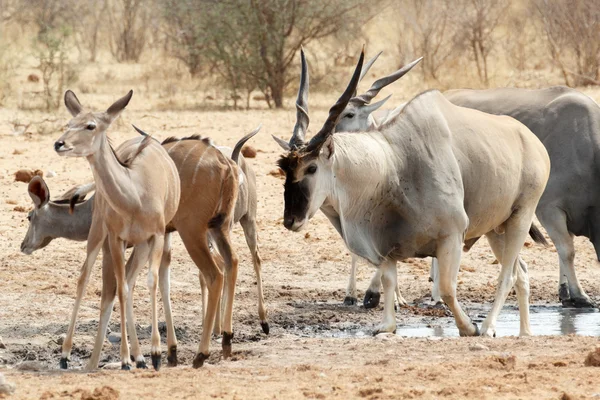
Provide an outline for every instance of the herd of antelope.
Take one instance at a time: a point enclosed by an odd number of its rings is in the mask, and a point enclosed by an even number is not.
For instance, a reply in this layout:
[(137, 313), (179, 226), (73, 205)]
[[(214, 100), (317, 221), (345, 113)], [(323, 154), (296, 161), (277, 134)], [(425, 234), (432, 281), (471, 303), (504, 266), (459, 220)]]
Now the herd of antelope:
[[(333, 106), (318, 133), (308, 140), (309, 68), (304, 54), (301, 50), (301, 80), (296, 102), (297, 118), (290, 141), (272, 136), (285, 152), (277, 162), (284, 174), (284, 227), (297, 232), (320, 210), (330, 220), (352, 255), (352, 270), (344, 304), (356, 305), (355, 269), (359, 257), (377, 268), (363, 302), (368, 309), (378, 305), (383, 284), (383, 319), (374, 333), (396, 331), (395, 302), (406, 303), (398, 289), (396, 263), (411, 257), (432, 257), (433, 300), (445, 303), (452, 312), (461, 336), (496, 335), (496, 320), (511, 289), (515, 287), (520, 313), (520, 335), (530, 335), (529, 314), (530, 289), (527, 266), (519, 253), (528, 234), (538, 243), (548, 244), (532, 220), (536, 215), (557, 248), (560, 265), (558, 296), (564, 306), (595, 307), (575, 276), (573, 235), (588, 236), (600, 257), (600, 106), (577, 90), (558, 86), (539, 90), (515, 89), (428, 91), (393, 109), (379, 110), (389, 98), (372, 104), (379, 91), (402, 77), (419, 63), (420, 59), (375, 82), (367, 92), (357, 96), (357, 86), (379, 55), (363, 66), (364, 50), (344, 92)], [(170, 300), (171, 234), (177, 231), (198, 269), (202, 295), (203, 330), (193, 366), (200, 368), (208, 357), (211, 334), (221, 334), (223, 358), (230, 357), (234, 332), (232, 319), (238, 261), (230, 236), (233, 223), (240, 222), (251, 254), (257, 280), (259, 320), (265, 334), (269, 333), (257, 241), (257, 193), (255, 172), (239, 152), (261, 127), (242, 138), (233, 148), (219, 147), (199, 135), (160, 142), (134, 126), (139, 135), (112, 149), (106, 131), (132, 99), (132, 91), (101, 113), (85, 110), (74, 93), (67, 90), (63, 102), (73, 117), (53, 148), (64, 157), (86, 157), (95, 181), (76, 187), (54, 202), (42, 177), (34, 177), (27, 189), (35, 205), (29, 216), (29, 228), (20, 249), (28, 255), (59, 237), (87, 242), (87, 255), (77, 282), (77, 294), (65, 340), (62, 345), (61, 368), (68, 368), (79, 307), (98, 253), (102, 250), (102, 286), (99, 326), (88, 369), (96, 369), (115, 299), (118, 295), (122, 334), (120, 353), (122, 369), (147, 367), (136, 333), (132, 291), (142, 266), (149, 264), (148, 284), (151, 300), (151, 361), (155, 370), (161, 367), (161, 346), (158, 325), (157, 289), (161, 291), (167, 329), (167, 365), (177, 366), (177, 344)], [(484, 235), (501, 266), (493, 307), (480, 328), (472, 322), (457, 300), (456, 288), (462, 250), (466, 251)], [(128, 247), (134, 247), (127, 262), (124, 254)]]

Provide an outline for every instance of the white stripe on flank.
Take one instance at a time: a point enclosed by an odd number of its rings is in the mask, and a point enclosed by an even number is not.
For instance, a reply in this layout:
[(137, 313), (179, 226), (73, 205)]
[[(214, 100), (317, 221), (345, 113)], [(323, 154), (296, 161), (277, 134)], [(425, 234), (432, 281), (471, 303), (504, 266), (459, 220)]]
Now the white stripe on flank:
[(192, 184), (195, 184), (196, 176), (198, 171), (201, 164), (201, 161), (203, 157), (206, 152), (205, 150), (200, 156), (197, 162), (197, 163), (193, 176), (192, 180)]

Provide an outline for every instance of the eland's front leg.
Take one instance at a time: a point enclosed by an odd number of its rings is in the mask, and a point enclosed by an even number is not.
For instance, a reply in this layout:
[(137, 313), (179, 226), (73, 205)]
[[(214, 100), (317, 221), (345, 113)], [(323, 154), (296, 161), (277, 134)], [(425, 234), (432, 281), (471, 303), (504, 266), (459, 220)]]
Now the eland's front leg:
[(397, 270), (395, 262), (386, 260), (379, 267), (381, 274), (381, 280), (383, 284), (384, 296), (384, 314), (382, 323), (375, 328), (374, 334), (386, 332), (392, 333), (396, 331), (396, 321), (394, 309), (395, 301), (395, 289), (397, 286)]
[(353, 254), (351, 256), (351, 270), (348, 285), (346, 291), (346, 295), (343, 304), (347, 306), (356, 305), (357, 301), (356, 284), (356, 274), (358, 259), (358, 257)]

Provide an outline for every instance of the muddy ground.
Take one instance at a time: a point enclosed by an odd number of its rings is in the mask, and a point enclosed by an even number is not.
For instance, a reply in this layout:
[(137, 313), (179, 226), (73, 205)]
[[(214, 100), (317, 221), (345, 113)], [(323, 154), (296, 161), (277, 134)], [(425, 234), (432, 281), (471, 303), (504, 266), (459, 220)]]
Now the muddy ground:
[[(302, 233), (287, 232), (282, 225), (283, 203), (283, 180), (274, 173), (279, 148), (269, 135), (289, 137), (295, 113), (288, 111), (213, 112), (158, 112), (145, 110), (142, 98), (134, 96), (130, 107), (112, 129), (110, 136), (116, 144), (134, 135), (130, 122), (161, 138), (201, 133), (219, 144), (233, 146), (237, 139), (263, 122), (262, 132), (250, 143), (260, 151), (250, 162), (257, 174), (259, 197), (259, 232), (265, 290), (271, 333), (263, 335), (258, 322), (255, 278), (250, 256), (238, 225), (233, 234), (240, 263), (234, 318), (235, 324), (234, 359), (222, 361), (218, 339), (213, 340), (211, 361), (203, 368), (195, 371), (190, 366), (201, 332), (199, 287), (196, 269), (176, 236), (172, 264), (172, 295), (181, 366), (154, 371), (144, 370), (125, 372), (107, 369), (118, 360), (118, 347), (106, 341), (100, 362), (108, 367), (88, 374), (80, 371), (90, 353), (97, 325), (101, 283), (98, 261), (80, 311), (70, 372), (58, 371), (60, 336), (66, 332), (79, 268), (85, 258), (85, 244), (59, 240), (27, 257), (18, 248), (27, 228), (27, 211), (32, 205), (24, 183), (14, 182), (13, 173), (21, 168), (39, 169), (57, 176), (46, 179), (54, 198), (71, 186), (92, 179), (86, 160), (57, 157), (52, 147), (68, 117), (64, 108), (57, 115), (57, 129), (41, 134), (34, 132), (13, 135), (13, 111), (0, 109), (0, 281), (0, 335), (7, 348), (0, 350), (0, 371), (17, 389), (10, 398), (76, 399), (183, 398), (373, 398), (600, 398), (599, 369), (583, 366), (586, 355), (600, 344), (596, 336), (553, 336), (481, 338), (404, 338), (400, 336), (371, 337), (370, 331), (382, 316), (381, 309), (366, 310), (361, 306), (342, 306), (350, 264), (349, 254), (328, 221), (319, 213)], [(458, 283), (459, 299), (473, 317), (478, 318), (482, 305), (492, 302), (499, 267), (483, 239), (463, 258)], [(532, 303), (541, 306), (556, 306), (558, 270), (556, 250), (528, 243), (521, 254), (530, 267)], [(430, 290), (428, 279), (429, 260), (413, 260), (399, 265), (399, 285), (409, 303), (428, 297)], [(577, 239), (577, 272), (586, 291), (598, 302), (600, 289), (596, 256), (587, 240)], [(135, 291), (135, 308), (143, 350), (149, 352), (150, 305), (144, 277)], [(449, 326), (448, 318), (440, 320), (417, 307), (397, 311), (399, 325)], [(364, 295), (372, 270), (361, 264), (358, 275), (359, 299)], [(111, 96), (79, 96), (83, 103), (98, 107), (110, 104)], [(311, 112), (312, 132), (326, 115), (324, 109)], [(118, 318), (113, 314), (110, 330), (119, 332)], [(552, 331), (541, 327), (533, 332), (539, 335)], [(34, 121), (47, 117), (38, 114), (27, 116)], [(515, 296), (511, 293), (507, 305), (515, 305)]]

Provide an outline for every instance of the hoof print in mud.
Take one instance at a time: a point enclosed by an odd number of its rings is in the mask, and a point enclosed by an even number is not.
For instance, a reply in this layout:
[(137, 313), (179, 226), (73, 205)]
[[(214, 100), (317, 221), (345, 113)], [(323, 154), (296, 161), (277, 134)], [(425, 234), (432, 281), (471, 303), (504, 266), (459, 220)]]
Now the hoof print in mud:
[(363, 303), (364, 307), (367, 309), (372, 309), (378, 306), (380, 301), (380, 293), (378, 292), (373, 292), (369, 290), (366, 291)]
[(159, 371), (161, 366), (161, 355), (160, 353), (158, 354), (153, 354), (151, 355), (152, 363), (153, 366), (156, 371)]
[(348, 306), (353, 306), (357, 304), (357, 298), (351, 296), (347, 296), (344, 298), (343, 305)]
[(199, 368), (203, 366), (205, 359), (206, 361), (209, 357), (209, 355), (206, 355), (202, 353), (198, 353), (195, 357), (193, 361), (193, 368)]
[(178, 365), (177, 352), (177, 346), (171, 346), (169, 350), (169, 352), (167, 356), (167, 365), (170, 367), (174, 367)]
[(263, 331), (266, 335), (268, 335), (270, 331), (269, 325), (268, 322), (261, 322), (260, 324)]

